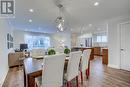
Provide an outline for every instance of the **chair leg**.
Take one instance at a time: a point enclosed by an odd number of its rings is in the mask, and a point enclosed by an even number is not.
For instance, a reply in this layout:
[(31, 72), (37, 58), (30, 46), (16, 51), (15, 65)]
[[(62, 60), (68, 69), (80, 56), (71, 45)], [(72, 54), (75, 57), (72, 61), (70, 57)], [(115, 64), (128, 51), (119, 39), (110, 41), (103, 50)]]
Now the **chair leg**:
[(76, 87), (78, 87), (78, 76), (76, 76)]
[(90, 62), (88, 68), (86, 71), (86, 74), (87, 80), (90, 74)]
[(90, 74), (90, 68), (88, 68), (88, 77)]
[(83, 83), (83, 75), (82, 71), (80, 71), (81, 75), (81, 83)]
[(88, 78), (90, 75), (90, 62), (89, 60), (88, 71)]
[(37, 83), (35, 83), (35, 87), (38, 87)]
[(67, 87), (70, 87), (70, 81), (67, 81)]
[(87, 80), (89, 75), (88, 74), (88, 69), (86, 69), (86, 76)]

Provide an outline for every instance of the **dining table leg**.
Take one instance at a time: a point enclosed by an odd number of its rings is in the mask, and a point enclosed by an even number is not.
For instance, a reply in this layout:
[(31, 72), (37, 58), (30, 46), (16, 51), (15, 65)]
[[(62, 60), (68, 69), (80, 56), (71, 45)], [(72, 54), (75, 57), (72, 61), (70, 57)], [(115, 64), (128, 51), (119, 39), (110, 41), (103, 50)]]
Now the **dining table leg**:
[(24, 87), (26, 87), (26, 75), (24, 70)]
[(25, 67), (23, 67), (23, 71), (24, 81), (24, 87), (26, 87), (26, 78)]

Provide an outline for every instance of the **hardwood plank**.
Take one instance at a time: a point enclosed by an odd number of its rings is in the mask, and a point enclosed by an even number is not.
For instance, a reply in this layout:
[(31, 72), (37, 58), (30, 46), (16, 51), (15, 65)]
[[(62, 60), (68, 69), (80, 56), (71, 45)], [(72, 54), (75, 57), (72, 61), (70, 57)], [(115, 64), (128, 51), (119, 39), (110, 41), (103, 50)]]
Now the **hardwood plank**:
[[(84, 79), (83, 84), (81, 84), (81, 81), (79, 77), (79, 87), (130, 87), (130, 72), (122, 70), (115, 69), (107, 67), (106, 65), (102, 65), (102, 63), (101, 58), (97, 58), (92, 61), (91, 62), (91, 70), (89, 79), (86, 80), (85, 74), (84, 72), (84, 77), (83, 75)], [(12, 68), (10, 69), (7, 77), (4, 84), (3, 83), (3, 87), (24, 87), (24, 81), (23, 74), (23, 70), (19, 70), (16, 66), (15, 68)], [(76, 87), (75, 79), (71, 81), (71, 87)], [(63, 86), (65, 87), (65, 85)]]

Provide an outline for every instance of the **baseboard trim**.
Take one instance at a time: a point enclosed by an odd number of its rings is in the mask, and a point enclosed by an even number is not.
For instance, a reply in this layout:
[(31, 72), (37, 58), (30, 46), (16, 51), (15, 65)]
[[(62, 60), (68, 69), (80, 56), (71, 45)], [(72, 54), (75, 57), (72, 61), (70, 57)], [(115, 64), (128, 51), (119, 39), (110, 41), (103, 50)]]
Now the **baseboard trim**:
[(109, 67), (117, 69), (121, 69), (120, 68), (118, 65), (108, 64), (108, 68)]
[[(2, 84), (1, 83), (2, 87), (3, 87), (3, 85), (5, 84), (5, 81), (6, 81), (9, 72), (9, 68), (6, 74), (4, 80), (3, 80)], [(1, 86), (0, 87), (1, 87)]]

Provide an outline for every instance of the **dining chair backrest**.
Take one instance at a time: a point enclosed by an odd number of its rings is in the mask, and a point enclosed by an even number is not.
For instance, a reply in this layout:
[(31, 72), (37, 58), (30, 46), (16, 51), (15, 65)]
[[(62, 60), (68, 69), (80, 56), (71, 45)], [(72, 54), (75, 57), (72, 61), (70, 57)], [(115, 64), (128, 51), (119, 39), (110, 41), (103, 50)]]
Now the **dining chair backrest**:
[(42, 76), (42, 87), (61, 87), (63, 82), (63, 74), (64, 68), (65, 58), (66, 58), (65, 54), (55, 54), (57, 55), (45, 56), (44, 59), (43, 71)]
[(91, 49), (88, 49), (84, 50), (82, 55), (81, 62), (81, 71), (85, 71), (88, 67), (89, 60), (91, 52)]
[(31, 55), (33, 58), (37, 58), (44, 57), (45, 53), (45, 50), (43, 49), (32, 49), (31, 54)]
[(71, 52), (71, 55), (68, 63), (67, 70), (67, 74), (66, 78), (69, 82), (70, 81), (78, 75), (79, 69), (79, 64), (82, 52), (81, 51), (77, 51), (75, 52)]

